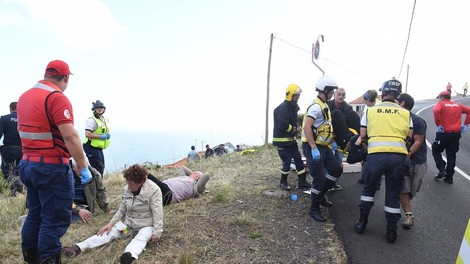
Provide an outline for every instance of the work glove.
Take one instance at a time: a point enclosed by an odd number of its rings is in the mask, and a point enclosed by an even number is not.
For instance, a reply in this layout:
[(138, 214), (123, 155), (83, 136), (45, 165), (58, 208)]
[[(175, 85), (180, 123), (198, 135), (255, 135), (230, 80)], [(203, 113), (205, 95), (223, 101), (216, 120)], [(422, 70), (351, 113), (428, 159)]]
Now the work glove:
[(461, 133), (465, 133), (467, 130), (467, 126), (466, 125), (462, 125), (461, 128)]
[(313, 148), (312, 150), (311, 148), (311, 153), (314, 161), (319, 161), (320, 159), (320, 153), (318, 149), (319, 148)]
[(437, 133), (444, 133), (444, 129), (443, 126), (439, 125), (438, 127), (437, 125)]
[(111, 135), (109, 134), (100, 134), (99, 138), (102, 139), (106, 140), (104, 139), (110, 139)]
[(81, 184), (85, 184), (91, 181), (92, 177), (92, 175), (87, 166), (86, 168), (80, 169), (80, 176)]
[(336, 142), (332, 142), (332, 148), (333, 152), (336, 152), (338, 147), (337, 143)]
[(108, 133), (107, 135), (106, 133), (107, 136), (108, 141), (111, 137), (112, 136)]

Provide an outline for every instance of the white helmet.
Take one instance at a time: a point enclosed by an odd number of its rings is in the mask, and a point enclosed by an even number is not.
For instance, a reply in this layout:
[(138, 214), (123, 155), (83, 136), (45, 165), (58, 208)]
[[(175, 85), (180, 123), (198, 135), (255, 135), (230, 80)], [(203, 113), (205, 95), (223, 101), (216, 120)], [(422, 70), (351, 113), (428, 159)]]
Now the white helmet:
[(322, 76), (317, 82), (316, 87), (316, 91), (320, 91), (325, 92), (325, 89), (337, 89), (338, 87), (336, 80), (332, 77), (328, 76)]

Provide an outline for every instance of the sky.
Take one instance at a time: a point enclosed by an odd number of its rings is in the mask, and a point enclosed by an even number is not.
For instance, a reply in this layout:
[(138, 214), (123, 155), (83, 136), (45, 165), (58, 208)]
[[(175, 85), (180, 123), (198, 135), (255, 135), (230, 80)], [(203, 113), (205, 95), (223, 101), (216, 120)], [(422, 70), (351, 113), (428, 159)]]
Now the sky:
[(2, 78), (0, 94), (0, 114), (8, 114), (8, 105), (43, 77), (45, 67), (50, 60), (60, 59), (67, 62), (73, 74), (65, 94), (73, 104), (77, 131), (83, 134), (86, 119), (91, 115), (91, 103), (99, 98), (107, 105), (106, 115), (111, 121), (111, 130), (158, 131), (183, 131), (206, 135), (205, 142), (232, 142), (256, 145), (264, 142), (265, 137), (270, 35), (274, 35), (271, 57), (269, 85), (268, 140), (272, 138), (272, 110), (284, 100), (286, 87), (291, 83), (299, 84), (303, 91), (299, 103), (303, 113), (316, 95), (315, 84), (322, 74), (312, 63), (311, 48), (320, 34), (324, 36), (317, 64), (347, 91), (347, 101), (351, 101), (370, 89), (378, 89), (384, 81), (394, 77), (402, 81), (405, 90), (417, 99), (433, 98), (451, 82), (455, 90), (460, 90), (470, 76), (469, 58), (470, 36), (466, 30), (470, 2), (463, 0), (447, 1), (417, 0), (408, 45), (404, 55), (414, 2), (410, 0), (387, 1), (383, 0), (333, 1), (305, 0), (201, 0), (197, 1), (183, 0), (168, 1), (154, 0), (127, 1), (95, 0), (0, 0), (0, 70)]

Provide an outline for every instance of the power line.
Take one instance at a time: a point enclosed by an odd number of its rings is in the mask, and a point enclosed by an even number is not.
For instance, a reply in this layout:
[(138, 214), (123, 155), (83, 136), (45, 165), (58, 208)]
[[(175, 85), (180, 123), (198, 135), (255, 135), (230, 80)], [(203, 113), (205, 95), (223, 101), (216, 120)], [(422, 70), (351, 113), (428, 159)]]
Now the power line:
[(401, 74), (403, 67), (406, 54), (408, 45), (409, 43), (410, 36), (411, 30), (414, 14), (416, 4), (416, 0), (414, 2), (411, 18), (409, 28), (407, 40), (403, 56), (400, 71), (398, 77), (399, 80), (401, 75)]
[(288, 45), (295, 48), (307, 53), (311, 55), (312, 53), (313, 52), (304, 49), (300, 47), (290, 43), (276, 36), (273, 36), (277, 39), (278, 39)]

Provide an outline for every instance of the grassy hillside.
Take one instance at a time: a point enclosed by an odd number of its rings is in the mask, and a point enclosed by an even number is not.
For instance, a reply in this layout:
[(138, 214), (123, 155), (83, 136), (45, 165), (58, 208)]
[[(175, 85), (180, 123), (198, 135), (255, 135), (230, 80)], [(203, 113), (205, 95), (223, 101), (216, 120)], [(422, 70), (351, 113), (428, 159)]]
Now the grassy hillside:
[[(334, 230), (334, 224), (330, 222), (322, 223), (316, 222), (308, 216), (310, 197), (295, 190), (299, 197), (294, 203), (286, 196), (267, 196), (262, 193), (267, 190), (278, 190), (279, 175), (281, 163), (276, 150), (271, 147), (256, 148), (256, 153), (247, 155), (232, 154), (203, 160), (186, 165), (192, 169), (211, 173), (212, 177), (207, 185), (208, 193), (197, 199), (192, 199), (164, 208), (164, 232), (159, 243), (149, 244), (136, 263), (346, 263), (347, 259), (342, 246)], [(2, 235), (0, 246), (0, 258), (2, 263), (22, 263), (20, 229), (18, 217), (26, 213), (24, 195), (12, 198), (2, 194), (0, 198), (0, 231)], [(114, 241), (102, 247), (85, 251), (74, 258), (63, 257), (63, 263), (119, 263), (119, 258), (130, 239), (128, 238)], [(97, 215), (91, 224), (72, 224), (62, 240), (63, 246), (70, 246), (94, 234), (111, 218), (98, 209)], [(125, 182), (120, 173), (105, 175), (108, 199), (112, 208), (117, 208), (120, 202), (120, 195)], [(162, 179), (177, 175), (179, 169), (171, 168), (158, 168), (150, 164), (146, 164), (152, 174)], [(296, 176), (289, 176), (289, 182), (292, 187), (296, 185)], [(326, 209), (323, 214), (328, 215)]]

